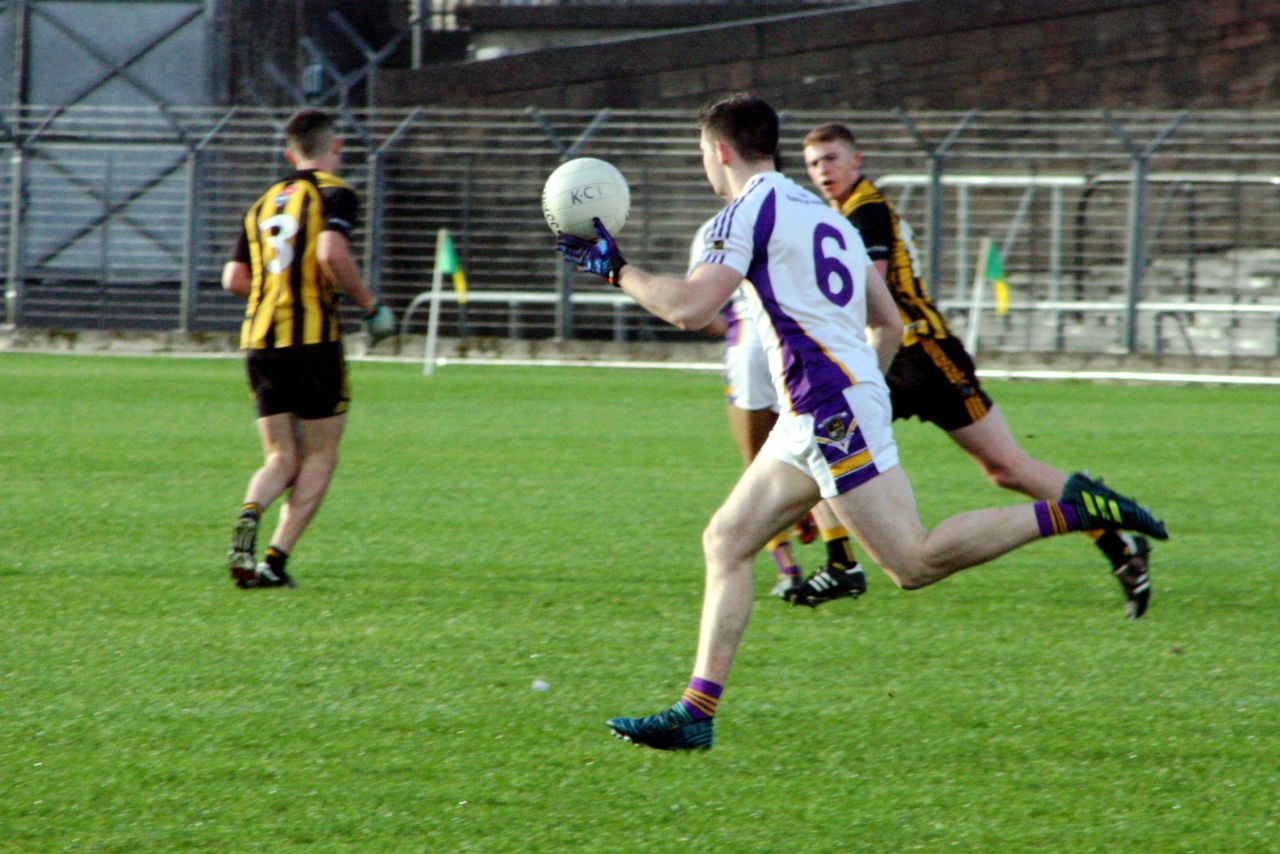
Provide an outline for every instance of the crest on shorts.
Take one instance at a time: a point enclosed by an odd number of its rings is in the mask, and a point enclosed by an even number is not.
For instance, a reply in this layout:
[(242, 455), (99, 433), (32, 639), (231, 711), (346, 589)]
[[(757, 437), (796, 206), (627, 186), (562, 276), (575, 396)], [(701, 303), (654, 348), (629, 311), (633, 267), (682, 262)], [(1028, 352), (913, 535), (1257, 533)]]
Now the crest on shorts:
[(820, 429), (827, 434), (830, 439), (838, 442), (846, 436), (848, 432), (848, 428), (843, 419), (840, 415), (834, 415), (824, 420), (820, 425)]
[(723, 239), (714, 239), (710, 245), (710, 251), (720, 252), (725, 250), (725, 243)]

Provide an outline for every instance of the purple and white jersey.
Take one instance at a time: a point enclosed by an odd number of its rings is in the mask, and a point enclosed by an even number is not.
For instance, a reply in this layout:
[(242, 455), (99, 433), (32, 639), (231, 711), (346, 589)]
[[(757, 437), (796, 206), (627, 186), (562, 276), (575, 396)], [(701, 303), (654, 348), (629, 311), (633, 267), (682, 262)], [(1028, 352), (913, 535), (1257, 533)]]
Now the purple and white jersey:
[[(736, 290), (721, 311), (726, 320), (725, 342), (728, 347), (740, 345), (761, 346), (752, 321), (746, 296), (741, 287)], [(687, 275), (703, 262), (702, 257), (711, 229), (718, 219), (718, 215), (707, 220), (695, 233), (690, 246), (690, 255)]]
[(876, 353), (866, 339), (866, 269), (871, 263), (860, 236), (846, 218), (778, 172), (767, 172), (754, 176), (704, 233), (704, 246), (697, 263), (724, 264), (741, 274), (745, 280), (741, 289), (769, 359), (771, 373), (781, 401), (795, 414), (805, 414), (851, 385), (861, 383), (884, 384)]

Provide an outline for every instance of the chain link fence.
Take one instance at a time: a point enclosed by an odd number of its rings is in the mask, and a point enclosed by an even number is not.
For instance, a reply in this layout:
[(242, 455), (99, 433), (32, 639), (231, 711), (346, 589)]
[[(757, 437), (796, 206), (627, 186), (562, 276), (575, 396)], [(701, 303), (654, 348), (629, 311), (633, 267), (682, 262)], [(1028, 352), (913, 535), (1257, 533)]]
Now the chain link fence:
[[(859, 137), (865, 168), (913, 226), (929, 285), (961, 333), (975, 335), (984, 350), (1054, 352), (1275, 356), (1280, 303), (1280, 114), (1211, 112), (872, 113), (850, 114), (784, 113), (783, 169), (806, 186), (799, 141), (812, 126), (834, 119), (847, 122)], [(365, 207), (355, 246), (367, 276), (399, 314), (431, 283), (437, 229), (450, 229), (476, 299), (443, 307), (441, 334), (460, 337), (683, 340), (687, 335), (668, 328), (593, 279), (566, 272), (557, 259), (538, 202), (544, 177), (569, 156), (596, 156), (617, 164), (632, 185), (632, 215), (621, 238), (631, 260), (656, 270), (683, 271), (693, 230), (720, 207), (702, 176), (695, 117), (685, 112), (623, 111), (454, 110), (422, 108), (344, 112), (344, 177), (357, 187)], [(19, 327), (234, 332), (243, 306), (218, 286), (243, 212), (283, 171), (283, 109), (29, 107), (0, 112), (0, 269), (5, 281), (7, 323)], [(1012, 299), (1008, 314), (970, 311), (976, 252), (984, 237), (1002, 248)]]

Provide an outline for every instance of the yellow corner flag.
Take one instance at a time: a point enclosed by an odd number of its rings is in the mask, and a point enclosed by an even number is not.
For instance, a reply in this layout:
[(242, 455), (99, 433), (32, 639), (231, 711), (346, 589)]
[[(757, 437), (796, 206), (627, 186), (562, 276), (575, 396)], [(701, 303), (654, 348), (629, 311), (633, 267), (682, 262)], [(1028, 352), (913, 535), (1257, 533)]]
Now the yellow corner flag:
[(450, 234), (447, 229), (441, 229), (438, 236), (435, 261), (435, 268), (438, 272), (452, 274), (452, 280), (459, 304), (465, 304), (467, 300), (467, 283), (466, 276), (462, 268)]
[(990, 246), (986, 263), (984, 278), (993, 284), (997, 315), (1003, 315), (1008, 312), (1010, 304), (1009, 290), (1001, 256), (997, 247), (993, 241)]

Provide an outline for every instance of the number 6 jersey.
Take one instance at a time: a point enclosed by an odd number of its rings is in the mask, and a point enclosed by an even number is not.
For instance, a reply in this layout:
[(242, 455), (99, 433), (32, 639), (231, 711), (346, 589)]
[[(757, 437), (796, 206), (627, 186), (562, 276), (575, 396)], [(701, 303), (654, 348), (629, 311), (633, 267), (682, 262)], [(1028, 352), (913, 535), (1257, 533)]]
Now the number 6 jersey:
[(744, 276), (743, 290), (767, 354), (780, 401), (795, 414), (811, 413), (816, 406), (854, 383), (884, 384), (875, 352), (866, 339), (866, 272), (871, 263), (859, 234), (845, 218), (814, 195), (775, 171), (755, 175), (704, 232), (704, 246), (698, 262), (726, 265)]
[(322, 231), (336, 231), (349, 238), (358, 216), (358, 200), (353, 188), (332, 174), (317, 170), (297, 170), (274, 185), (247, 211), (233, 259), (251, 266), (251, 289), (241, 336), (241, 349), (269, 349), (340, 341), (336, 296), (333, 285), (327, 281), (316, 257), (317, 238)]

